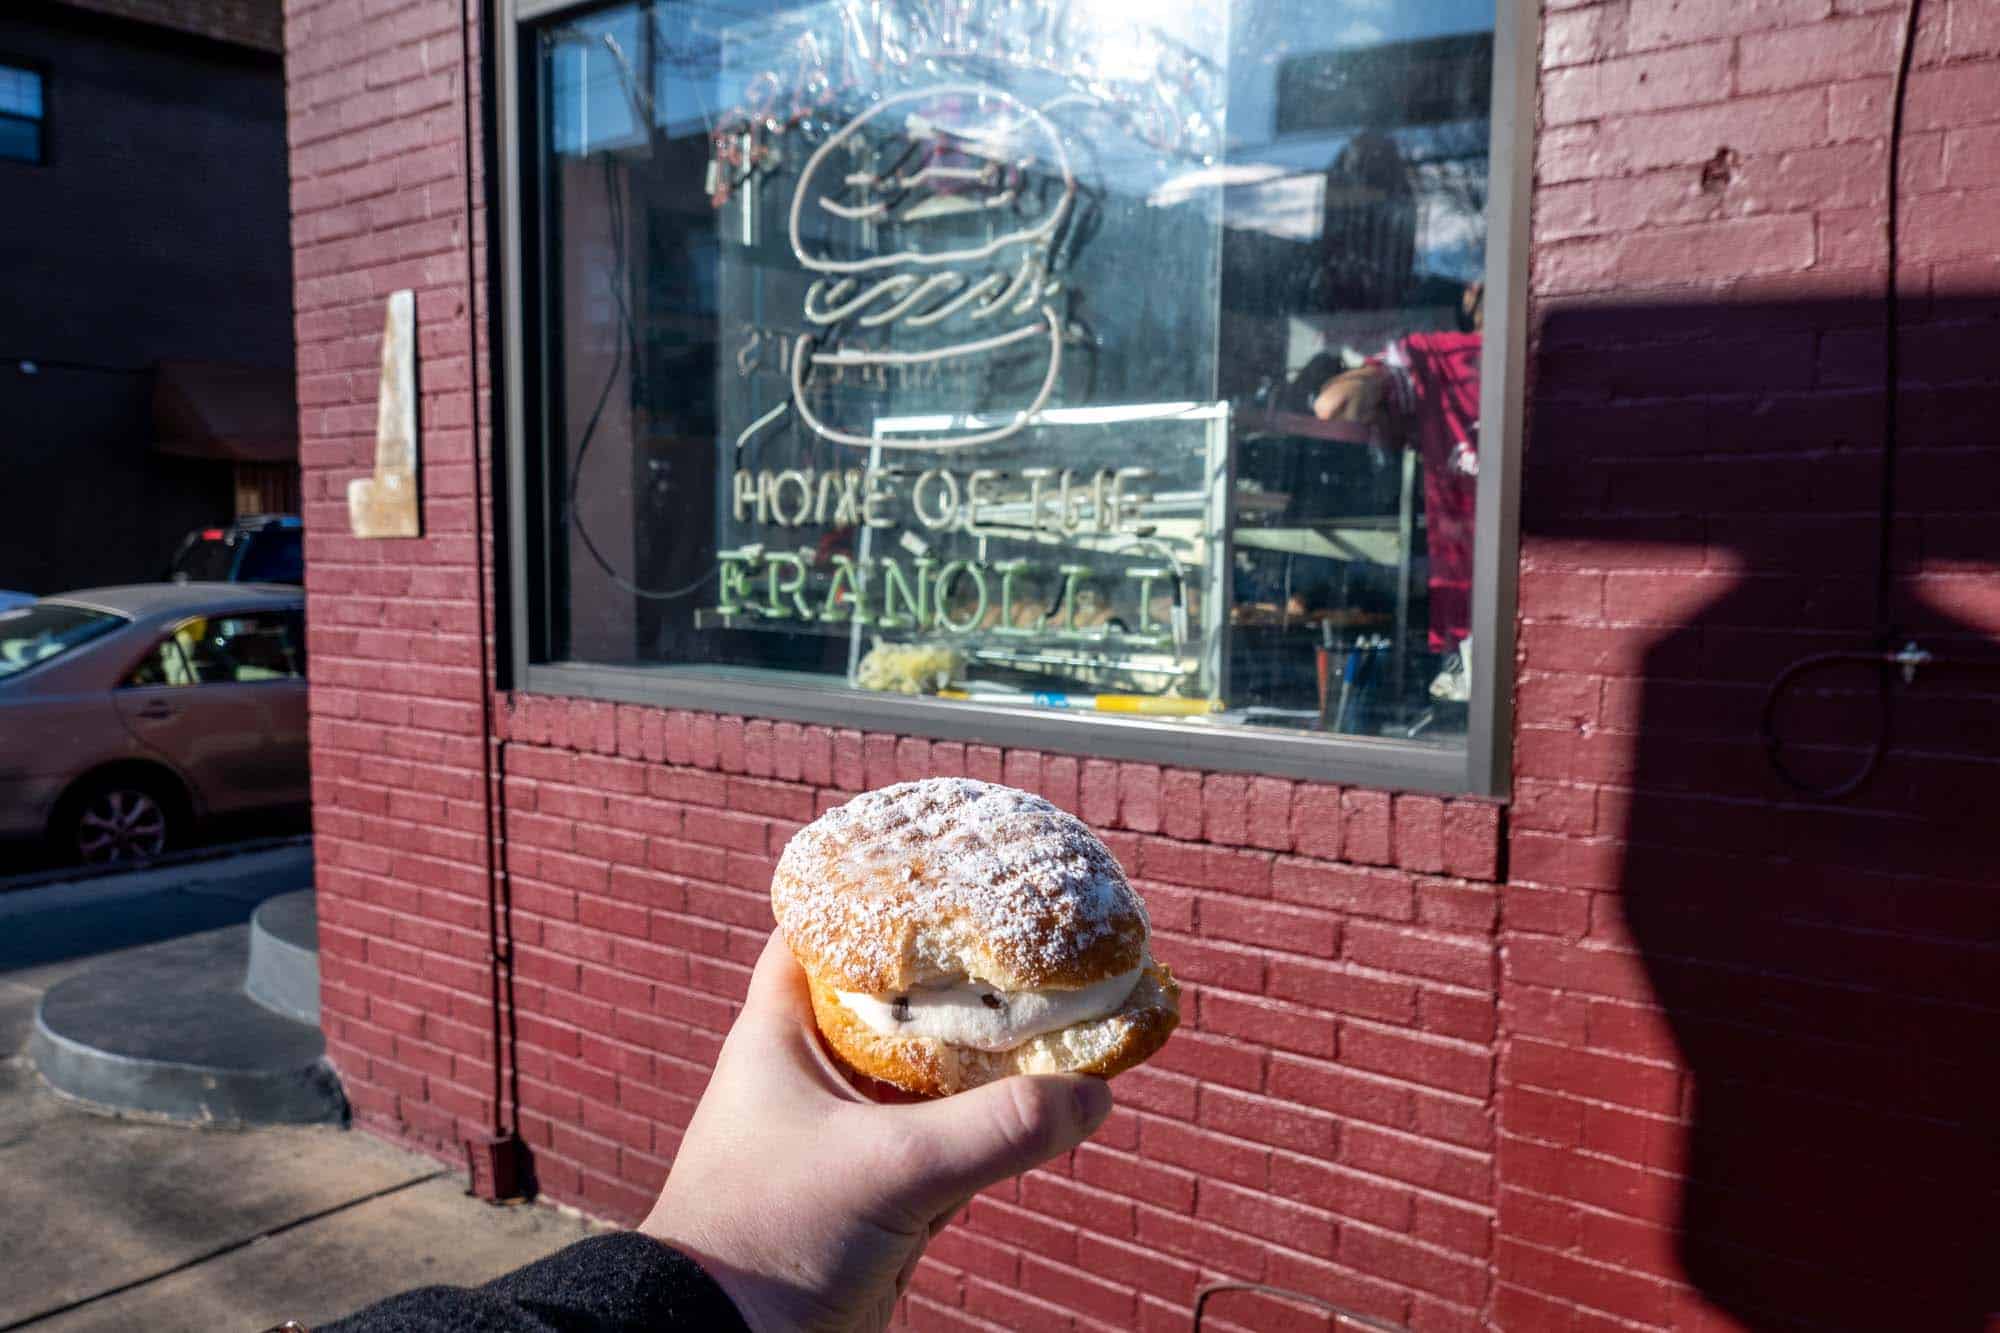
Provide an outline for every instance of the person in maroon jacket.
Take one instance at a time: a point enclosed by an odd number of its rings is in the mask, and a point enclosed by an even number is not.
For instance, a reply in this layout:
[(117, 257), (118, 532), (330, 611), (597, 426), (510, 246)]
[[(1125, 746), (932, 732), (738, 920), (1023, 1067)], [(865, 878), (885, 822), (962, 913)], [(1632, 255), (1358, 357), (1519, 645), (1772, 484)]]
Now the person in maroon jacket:
[(637, 1230), (588, 1239), (479, 1288), (430, 1287), (399, 1295), (316, 1331), (320, 1333), (432, 1333), (473, 1329), (507, 1333), (647, 1333), (813, 1330), (869, 1333), (886, 1328), (926, 1246), (978, 1191), (1072, 1149), (1104, 1122), (1113, 1102), (1105, 1080), (1081, 1075), (1018, 1076), (937, 1101), (882, 1105), (865, 1099), (833, 1068), (818, 1043), (805, 976), (775, 932), (756, 966), (747, 995), (655, 1206)]
[(1466, 287), (1462, 308), (1467, 330), (1405, 334), (1364, 366), (1333, 377), (1316, 393), (1311, 410), (1320, 419), (1390, 424), (1406, 446), (1417, 451), (1423, 466), (1429, 566), (1430, 649), (1442, 655), (1461, 654), (1456, 683), (1449, 664), (1432, 691), (1438, 697), (1463, 699), (1470, 630), (1470, 602), (1479, 446), (1480, 361), (1483, 336), (1483, 283)]

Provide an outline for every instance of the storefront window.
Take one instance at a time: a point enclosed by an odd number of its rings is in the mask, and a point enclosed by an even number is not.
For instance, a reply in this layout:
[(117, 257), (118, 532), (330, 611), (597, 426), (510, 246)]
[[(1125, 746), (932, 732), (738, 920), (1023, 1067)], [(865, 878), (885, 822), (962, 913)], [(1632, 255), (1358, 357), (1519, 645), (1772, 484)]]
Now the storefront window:
[(626, 693), (644, 679), (783, 687), (797, 714), (838, 719), (857, 700), (907, 699), (908, 729), (949, 728), (952, 705), (992, 726), (1066, 709), (1201, 737), (1343, 738), (1461, 751), (1486, 655), (1472, 638), (1494, 56), (1494, 0), (970, 1), (709, 0), (566, 11), (522, 28), (518, 49), (522, 363), (530, 663), (615, 669)]

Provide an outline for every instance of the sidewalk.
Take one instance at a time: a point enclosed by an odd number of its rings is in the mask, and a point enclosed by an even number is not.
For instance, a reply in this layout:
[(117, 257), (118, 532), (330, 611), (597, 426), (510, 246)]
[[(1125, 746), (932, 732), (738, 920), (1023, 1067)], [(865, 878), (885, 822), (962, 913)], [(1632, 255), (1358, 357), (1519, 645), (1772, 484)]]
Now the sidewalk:
[(465, 1195), (463, 1173), (350, 1132), (327, 1126), (200, 1129), (97, 1114), (50, 1093), (22, 1054), (42, 992), (82, 968), (137, 944), (229, 927), (264, 898), (308, 882), (309, 852), (251, 857), (0, 895), (0, 1180), (6, 1181), (7, 1206), (0, 1210), (0, 1248), (10, 1277), (0, 1284), (0, 1333), (93, 1330), (258, 1330), (292, 1317), (312, 1327), (394, 1292), (429, 1283), (474, 1284), (555, 1250), (594, 1229), (580, 1219), (537, 1207), (492, 1208)]

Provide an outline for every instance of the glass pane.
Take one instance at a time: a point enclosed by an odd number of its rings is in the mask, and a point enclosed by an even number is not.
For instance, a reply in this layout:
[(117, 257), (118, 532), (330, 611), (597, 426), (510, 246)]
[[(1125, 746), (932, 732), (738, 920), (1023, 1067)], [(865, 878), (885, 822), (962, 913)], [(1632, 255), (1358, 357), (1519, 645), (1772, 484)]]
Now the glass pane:
[(42, 160), (40, 122), (0, 114), (0, 159), (34, 162)]
[(303, 664), (293, 650), (288, 614), (275, 612), (198, 619), (184, 623), (172, 636), (184, 653), (195, 679), (201, 683), (250, 683), (303, 676)]
[(202, 536), (190, 542), (177, 554), (172, 571), (174, 577), (183, 581), (229, 581), (239, 554), (234, 537), (219, 532), (214, 537)]
[(204, 616), (181, 623), (163, 644), (162, 655), (170, 684), (213, 684), (232, 683), (234, 676), (231, 661), (214, 640), (220, 623)]
[(734, 2), (625, 5), (536, 30), (543, 398), (552, 658), (708, 673), (789, 672), (803, 684), (1173, 717), (1207, 729), (1287, 728), (1462, 744), (1465, 726), (1492, 43), (1490, 0), (1316, 0), (903, 4)]
[(271, 582), (303, 584), (302, 529), (272, 526), (249, 537), (249, 545), (244, 555), (240, 578), (246, 582)]
[(107, 612), (55, 602), (38, 602), (0, 612), (0, 680), (56, 657), (127, 623), (123, 617)]
[(32, 119), (39, 119), (43, 112), (41, 75), (33, 71), (0, 64), (0, 113)]
[(288, 654), (293, 667), (293, 674), (303, 677), (308, 676), (307, 640), (303, 611), (294, 610), (284, 614), (283, 622)]
[(153, 651), (135, 667), (123, 683), (127, 687), (183, 686), (197, 683), (196, 677), (180, 644), (175, 637), (169, 636), (156, 645)]

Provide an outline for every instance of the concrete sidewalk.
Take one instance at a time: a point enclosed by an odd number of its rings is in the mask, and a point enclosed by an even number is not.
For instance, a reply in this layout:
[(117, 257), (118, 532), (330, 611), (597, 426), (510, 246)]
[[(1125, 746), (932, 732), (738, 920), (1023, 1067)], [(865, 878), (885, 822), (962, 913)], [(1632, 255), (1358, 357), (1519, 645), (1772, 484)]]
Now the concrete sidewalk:
[(478, 1283), (562, 1247), (595, 1229), (576, 1217), (537, 1207), (492, 1208), (465, 1195), (462, 1173), (354, 1133), (323, 1125), (210, 1130), (97, 1114), (50, 1093), (21, 1054), (41, 993), (69, 975), (135, 944), (215, 929), (245, 917), (261, 898), (298, 886), (310, 863), (266, 861), (231, 869), (209, 861), (185, 878), (154, 870), (146, 881), (46, 887), (0, 897), (0, 1175), (7, 1203), (0, 1211), (0, 1250), (8, 1276), (0, 1285), (0, 1330), (258, 1330), (290, 1318), (314, 1326), (411, 1286)]

